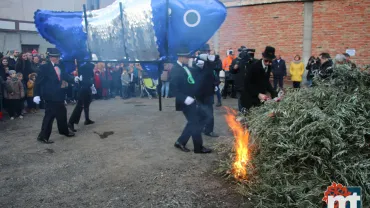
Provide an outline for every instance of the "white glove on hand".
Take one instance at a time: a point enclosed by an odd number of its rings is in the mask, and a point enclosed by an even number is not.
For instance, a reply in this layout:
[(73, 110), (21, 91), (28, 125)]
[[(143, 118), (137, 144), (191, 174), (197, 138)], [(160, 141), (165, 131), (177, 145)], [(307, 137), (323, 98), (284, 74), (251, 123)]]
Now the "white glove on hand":
[(201, 54), (200, 53), (199, 57), (201, 60), (206, 61), (211, 61), (211, 62), (215, 61), (215, 55)]
[(92, 94), (95, 94), (93, 95), (97, 94), (97, 91), (94, 85), (94, 83), (91, 87)]
[(216, 93), (218, 91), (218, 87), (216, 85), (215, 90)]
[(186, 98), (184, 103), (187, 105), (189, 105), (193, 104), (195, 100), (193, 98), (189, 97)]
[(37, 104), (39, 104), (41, 100), (39, 96), (35, 96), (33, 99), (33, 102)]
[(75, 78), (75, 82), (78, 83), (78, 81), (82, 81), (82, 75), (79, 76), (81, 77), (76, 76)]

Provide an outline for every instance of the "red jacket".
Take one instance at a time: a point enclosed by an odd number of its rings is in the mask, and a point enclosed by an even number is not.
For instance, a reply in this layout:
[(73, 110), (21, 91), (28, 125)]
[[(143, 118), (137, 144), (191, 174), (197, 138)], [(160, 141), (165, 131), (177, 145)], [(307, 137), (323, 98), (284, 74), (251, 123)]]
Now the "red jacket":
[(95, 87), (96, 89), (100, 89), (102, 87), (101, 84), (101, 78), (100, 73), (98, 70), (94, 72), (94, 81)]

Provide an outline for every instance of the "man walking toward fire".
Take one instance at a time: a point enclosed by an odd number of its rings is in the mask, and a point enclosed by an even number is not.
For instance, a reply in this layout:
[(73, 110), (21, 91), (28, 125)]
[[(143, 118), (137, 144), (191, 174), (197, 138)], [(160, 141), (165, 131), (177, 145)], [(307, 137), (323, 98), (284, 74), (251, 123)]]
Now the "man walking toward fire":
[(245, 87), (244, 91), (242, 95), (242, 106), (246, 112), (252, 107), (262, 105), (260, 104), (269, 98), (266, 94), (268, 92), (270, 93), (272, 98), (277, 97), (277, 92), (273, 88), (269, 80), (272, 68), (272, 60), (276, 59), (275, 52), (275, 48), (271, 47), (272, 46), (267, 46), (262, 54), (263, 58), (251, 65), (246, 74), (245, 81)]
[(194, 148), (194, 153), (211, 153), (211, 150), (203, 146), (203, 140), (201, 135), (203, 126), (201, 125), (199, 116), (197, 110), (195, 99), (201, 96), (200, 92), (201, 90), (202, 77), (198, 75), (192, 67), (188, 65), (190, 56), (180, 52), (178, 60), (174, 65), (171, 72), (171, 88), (176, 99), (176, 111), (182, 111), (187, 121), (186, 127), (184, 129), (181, 135), (176, 142), (174, 146), (182, 151), (186, 152), (190, 152), (186, 145), (191, 136), (192, 137)]
[(49, 144), (54, 142), (49, 140), (51, 133), (54, 120), (56, 117), (59, 133), (68, 137), (73, 137), (75, 134), (69, 131), (67, 124), (67, 110), (64, 104), (65, 97), (65, 93), (61, 87), (63, 80), (70, 83), (77, 82), (82, 78), (69, 76), (64, 70), (63, 66), (59, 62), (60, 58), (60, 54), (58, 50), (54, 48), (51, 49), (48, 49), (50, 60), (47, 64), (45, 64), (40, 67), (40, 71), (36, 80), (34, 92), (35, 96), (33, 100), (36, 104), (40, 104), (40, 96), (42, 96), (45, 101), (45, 114), (43, 119), (41, 131), (38, 136), (37, 140), (43, 143)]

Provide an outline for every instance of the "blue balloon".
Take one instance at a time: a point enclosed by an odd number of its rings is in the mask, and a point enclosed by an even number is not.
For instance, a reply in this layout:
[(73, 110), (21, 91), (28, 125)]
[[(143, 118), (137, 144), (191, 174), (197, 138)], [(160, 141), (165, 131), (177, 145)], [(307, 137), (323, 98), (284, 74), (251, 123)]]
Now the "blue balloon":
[[(109, 6), (99, 10), (90, 11), (87, 13), (88, 31), (86, 34), (84, 12), (63, 12), (43, 10), (36, 10), (34, 17), (36, 27), (41, 36), (56, 47), (62, 54), (62, 59), (72, 61), (75, 59), (80, 60), (90, 60), (90, 53), (96, 54), (100, 60), (119, 60), (124, 58), (132, 60), (149, 61), (153, 61), (166, 58), (175, 59), (178, 53), (184, 53), (191, 54), (200, 49), (214, 34), (220, 27), (226, 18), (227, 12), (226, 7), (218, 0), (169, 0), (169, 26), (167, 32), (166, 23), (167, 8), (166, 0), (137, 0), (133, 1), (121, 0), (117, 0)], [(159, 77), (155, 71), (159, 69), (155, 64), (145, 68), (150, 69), (151, 76)], [(120, 18), (120, 2), (122, 3), (123, 9), (123, 19)], [(167, 37), (168, 39), (168, 54), (166, 49)]]

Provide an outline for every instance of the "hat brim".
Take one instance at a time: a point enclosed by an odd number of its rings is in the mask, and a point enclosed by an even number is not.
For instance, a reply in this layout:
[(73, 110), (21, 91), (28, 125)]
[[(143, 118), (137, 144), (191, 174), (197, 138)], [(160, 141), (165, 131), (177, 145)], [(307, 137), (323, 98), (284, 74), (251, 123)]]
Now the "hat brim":
[(48, 56), (51, 57), (60, 57), (62, 55), (58, 54), (53, 54), (49, 53)]
[(262, 53), (263, 58), (267, 59), (272, 60), (276, 58), (276, 55), (267, 55), (264, 53)]

